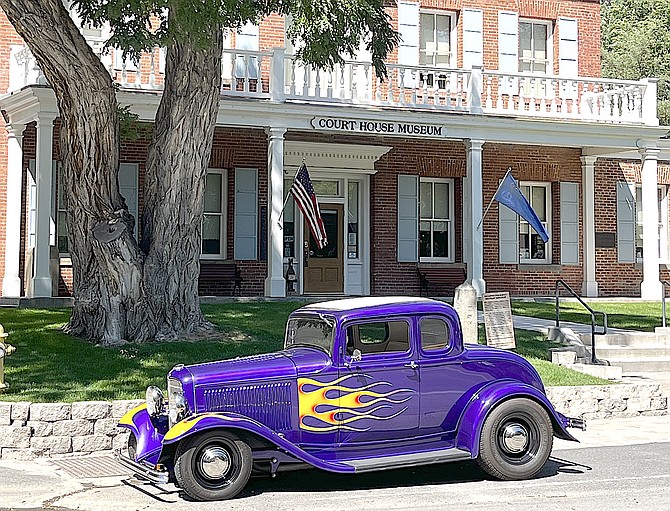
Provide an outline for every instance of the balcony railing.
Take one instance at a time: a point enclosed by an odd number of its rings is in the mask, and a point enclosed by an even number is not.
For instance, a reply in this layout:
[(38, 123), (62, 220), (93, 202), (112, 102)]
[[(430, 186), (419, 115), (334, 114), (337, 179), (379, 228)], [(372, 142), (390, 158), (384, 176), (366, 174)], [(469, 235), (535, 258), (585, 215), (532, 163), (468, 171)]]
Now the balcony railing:
[[(326, 103), (368, 106), (386, 106), (479, 114), (491, 114), (611, 123), (657, 125), (656, 79), (634, 81), (513, 73), (477, 68), (470, 70), (387, 64), (388, 76), (382, 82), (369, 62), (347, 61), (328, 70), (322, 70), (301, 64), (281, 49), (266, 51), (226, 49), (222, 61), (222, 96), (239, 96), (277, 102)], [(162, 90), (164, 75), (164, 54), (157, 48), (136, 63), (113, 58), (112, 50), (105, 49), (101, 43), (92, 43), (92, 47), (121, 89)], [(11, 48), (10, 65), (10, 92), (31, 84), (46, 83), (29, 49), (16, 46)]]

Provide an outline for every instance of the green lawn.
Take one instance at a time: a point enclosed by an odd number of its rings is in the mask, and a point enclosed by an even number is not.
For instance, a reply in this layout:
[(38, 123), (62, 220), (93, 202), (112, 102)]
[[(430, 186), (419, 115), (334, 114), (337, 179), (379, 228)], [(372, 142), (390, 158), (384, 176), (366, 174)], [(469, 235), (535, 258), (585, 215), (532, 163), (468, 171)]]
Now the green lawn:
[[(100, 348), (61, 333), (59, 329), (65, 324), (69, 316), (69, 310), (0, 309), (0, 322), (10, 334), (8, 341), (17, 348), (16, 352), (5, 360), (6, 379), (11, 387), (1, 395), (0, 400), (19, 401), (63, 401), (123, 399), (142, 398), (147, 385), (154, 384), (164, 387), (167, 370), (179, 363), (191, 364), (273, 351), (281, 349), (286, 319), (290, 312), (305, 304), (301, 302), (252, 302), (202, 306), (205, 314), (220, 329), (220, 339), (192, 342), (130, 344), (120, 348)], [(550, 345), (541, 335), (531, 332), (517, 331), (517, 351), (531, 360), (547, 385), (573, 385), (607, 383), (546, 362)]]
[[(608, 325), (611, 327), (644, 331), (653, 331), (655, 327), (661, 326), (661, 302), (603, 302), (591, 303), (587, 302), (593, 310), (606, 312), (608, 316)], [(512, 301), (512, 313), (514, 314), (555, 320), (555, 302), (538, 302)], [(576, 302), (560, 302), (560, 320), (590, 324), (590, 315), (582, 305)], [(598, 315), (597, 319), (600, 323), (601, 319)]]

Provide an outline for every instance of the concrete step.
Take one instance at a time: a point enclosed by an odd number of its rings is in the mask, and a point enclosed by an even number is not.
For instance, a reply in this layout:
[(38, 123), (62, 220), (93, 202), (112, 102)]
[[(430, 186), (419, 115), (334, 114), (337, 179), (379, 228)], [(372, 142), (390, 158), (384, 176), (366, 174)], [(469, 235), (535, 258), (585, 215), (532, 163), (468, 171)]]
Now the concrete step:
[(621, 346), (600, 346), (596, 341), (596, 353), (599, 358), (604, 358), (608, 360), (617, 359), (644, 359), (665, 358), (670, 359), (670, 346), (662, 345)]
[[(597, 348), (600, 346), (632, 346), (661, 345), (670, 346), (670, 339), (665, 335), (660, 335), (650, 332), (629, 332), (625, 333), (613, 333), (605, 335), (596, 335), (595, 343)], [(582, 334), (578, 334), (582, 342), (587, 346), (591, 346), (591, 334)]]
[(611, 365), (621, 367), (624, 373), (641, 372), (665, 372), (670, 371), (670, 357), (662, 357), (657, 358), (649, 358), (651, 359), (635, 358), (607, 359)]

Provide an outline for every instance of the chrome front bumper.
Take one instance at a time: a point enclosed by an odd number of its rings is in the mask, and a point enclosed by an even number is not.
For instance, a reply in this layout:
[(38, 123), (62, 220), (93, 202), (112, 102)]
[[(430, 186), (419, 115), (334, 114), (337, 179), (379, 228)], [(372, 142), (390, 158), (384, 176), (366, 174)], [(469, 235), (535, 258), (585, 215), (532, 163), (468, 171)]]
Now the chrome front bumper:
[(168, 484), (169, 474), (167, 470), (163, 468), (157, 468), (145, 462), (137, 462), (122, 453), (120, 449), (115, 450), (115, 458), (121, 465), (132, 470), (135, 474), (141, 478), (157, 484)]
[(583, 431), (587, 430), (586, 429), (586, 421), (583, 419), (577, 418), (573, 418), (567, 417), (568, 421), (567, 426), (569, 428), (576, 428), (580, 429)]

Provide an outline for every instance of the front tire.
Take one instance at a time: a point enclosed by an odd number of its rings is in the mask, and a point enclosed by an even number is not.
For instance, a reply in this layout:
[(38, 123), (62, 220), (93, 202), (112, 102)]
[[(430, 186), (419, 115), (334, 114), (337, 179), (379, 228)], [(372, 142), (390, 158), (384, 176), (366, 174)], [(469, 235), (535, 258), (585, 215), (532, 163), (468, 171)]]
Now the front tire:
[(532, 478), (543, 468), (551, 452), (553, 443), (553, 429), (549, 416), (543, 407), (530, 399), (518, 398), (503, 402), (493, 410), (485, 420), (480, 439), (478, 462), (482, 469), (495, 478), (503, 480), (519, 480)]
[(176, 453), (174, 470), (178, 485), (192, 498), (203, 501), (222, 500), (233, 498), (243, 489), (250, 477), (252, 466), (252, 456), (250, 447), (233, 433), (226, 431), (209, 431), (189, 438), (180, 443)]

